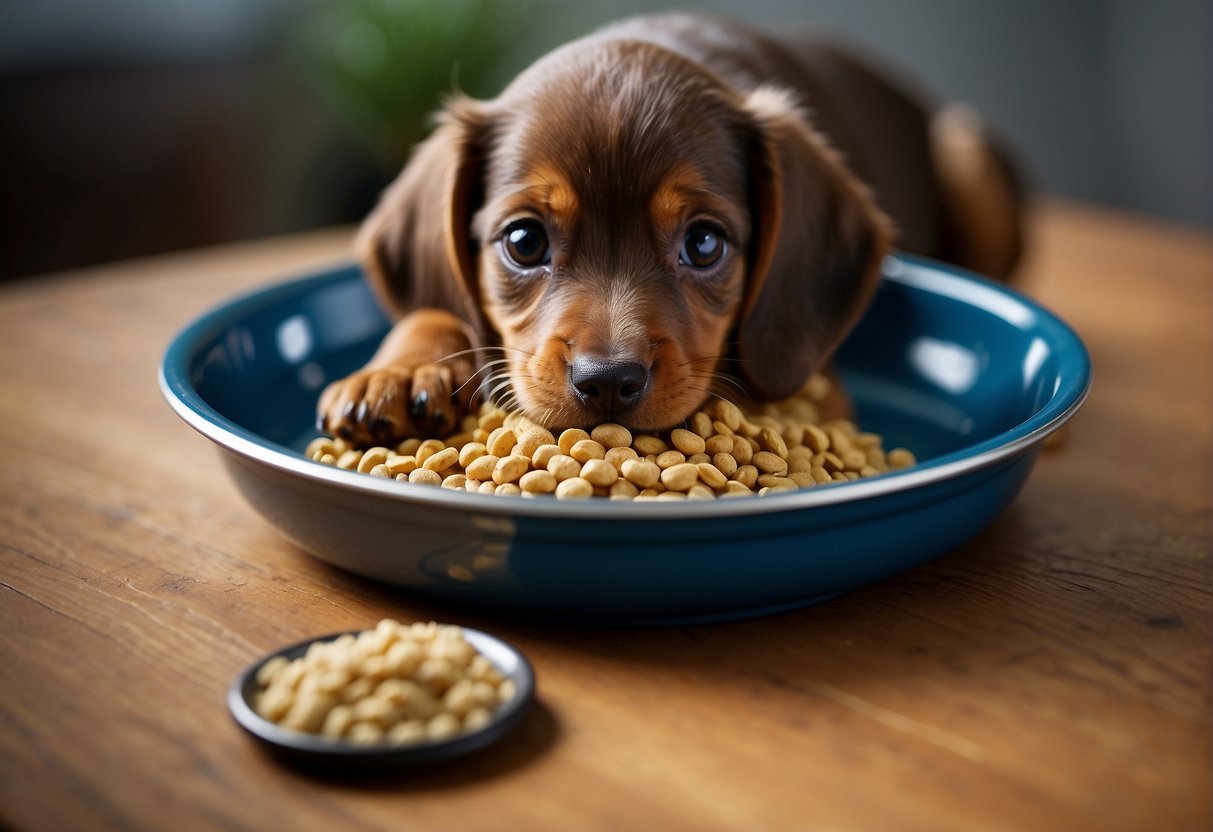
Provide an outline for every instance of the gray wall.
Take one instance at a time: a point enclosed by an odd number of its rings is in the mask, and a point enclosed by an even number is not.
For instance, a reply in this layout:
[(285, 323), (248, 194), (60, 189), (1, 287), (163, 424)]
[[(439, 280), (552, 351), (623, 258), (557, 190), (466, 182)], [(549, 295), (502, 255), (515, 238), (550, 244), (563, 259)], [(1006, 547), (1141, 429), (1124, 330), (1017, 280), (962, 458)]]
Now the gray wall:
[[(638, 0), (598, 0), (592, 4), (539, 0), (0, 0), (0, 278), (146, 253), (355, 220), (364, 213), (395, 168), (360, 135), (349, 106), (337, 106), (301, 56), (301, 39), (340, 51), (361, 48), (332, 23), (333, 15), (421, 9), (439, 33), (456, 17), (488, 6), (496, 16), (490, 31), (505, 51), (478, 79), (487, 95), (541, 53), (610, 19), (652, 9)], [(1210, 63), (1213, 17), (1209, 0), (708, 0), (680, 5), (738, 15), (758, 24), (811, 23), (839, 34), (883, 58), (939, 97), (971, 103), (1009, 140), (1036, 191), (1095, 202), (1210, 228), (1212, 224), (1213, 72)], [(427, 31), (409, 48), (434, 52), (434, 37)], [(446, 84), (445, 69), (437, 66), (433, 84)], [(461, 56), (471, 50), (447, 42)]]
[[(753, 0), (749, 2), (690, 2), (680, 6), (741, 14), (751, 21), (768, 24), (809, 22), (835, 32), (891, 61), (941, 99), (964, 101), (976, 107), (1006, 136), (1019, 154), (1033, 184), (1043, 191), (1208, 226), (1213, 222), (1213, 175), (1210, 158), (1213, 147), (1213, 67), (1210, 60), (1213, 20), (1208, 0), (799, 0)], [(649, 9), (648, 4), (631, 0), (604, 0), (576, 7), (552, 2), (536, 41), (553, 44), (598, 22)]]

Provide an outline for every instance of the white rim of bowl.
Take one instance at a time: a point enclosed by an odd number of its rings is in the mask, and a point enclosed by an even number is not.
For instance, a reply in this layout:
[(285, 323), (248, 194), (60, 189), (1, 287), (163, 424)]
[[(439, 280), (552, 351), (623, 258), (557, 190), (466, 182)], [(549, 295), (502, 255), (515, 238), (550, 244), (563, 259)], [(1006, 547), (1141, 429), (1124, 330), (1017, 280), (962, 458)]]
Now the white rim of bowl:
[[(1054, 314), (992, 282), (943, 264), (900, 255), (886, 263), (886, 276), (920, 287), (939, 279), (977, 285), (1049, 319), (1072, 338), (1088, 371), (1082, 388), (1067, 407), (1028, 432), (972, 455), (937, 463), (927, 460), (909, 468), (869, 478), (777, 494), (743, 498), (669, 502), (596, 499), (564, 500), (460, 492), (429, 485), (402, 483), (318, 463), (266, 440), (253, 441), (240, 434), (244, 431), (198, 397), (195, 404), (182, 399), (168, 379), (163, 360), (157, 372), (162, 394), (179, 417), (224, 450), (273, 469), (317, 483), (410, 504), (516, 517), (549, 517), (555, 519), (619, 519), (678, 520), (702, 517), (725, 517), (778, 513), (862, 501), (899, 492), (906, 492), (975, 472), (1031, 450), (1069, 421), (1087, 400), (1091, 384), (1089, 359), (1079, 337)], [(991, 442), (1031, 421), (1049, 406), (1047, 401), (1034, 415), (978, 444)], [(1053, 398), (1061, 394), (1060, 385)]]

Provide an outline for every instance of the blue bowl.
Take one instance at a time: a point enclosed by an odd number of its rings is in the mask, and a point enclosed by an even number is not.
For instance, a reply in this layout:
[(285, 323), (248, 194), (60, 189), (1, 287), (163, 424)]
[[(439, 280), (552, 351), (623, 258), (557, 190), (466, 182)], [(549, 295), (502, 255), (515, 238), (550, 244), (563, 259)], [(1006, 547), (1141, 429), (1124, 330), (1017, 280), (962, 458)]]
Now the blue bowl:
[(1028, 476), (1046, 437), (1071, 418), (1086, 398), (1091, 373), (1087, 352), (1074, 332), (1048, 311), (1001, 285), (930, 261), (899, 256), (886, 259), (884, 280), (869, 309), (836, 357), (863, 429), (884, 434), (886, 447), (904, 446), (915, 452), (919, 465), (879, 477), (763, 497), (679, 502), (562, 501), (472, 494), (375, 478), (309, 461), (302, 451), (314, 432), (314, 404), (323, 385), (363, 365), (390, 325), (354, 265), (278, 285), (230, 301), (188, 325), (170, 344), (160, 369), (161, 390), (179, 417), (218, 445), (230, 476), (253, 507), (291, 541), (325, 562), (435, 599), (520, 614), (615, 624), (667, 624), (749, 617), (810, 604), (905, 570), (957, 547), (980, 531), (1013, 500)]

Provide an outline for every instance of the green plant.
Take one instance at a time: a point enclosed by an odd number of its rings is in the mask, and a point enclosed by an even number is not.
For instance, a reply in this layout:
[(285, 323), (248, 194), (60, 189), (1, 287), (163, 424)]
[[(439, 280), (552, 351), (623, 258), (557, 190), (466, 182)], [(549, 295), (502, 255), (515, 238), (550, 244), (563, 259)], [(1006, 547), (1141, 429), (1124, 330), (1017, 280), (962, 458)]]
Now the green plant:
[(440, 105), (443, 96), (457, 90), (476, 95), (490, 95), (500, 83), (498, 66), (526, 25), (531, 5), (525, 0), (323, 0), (310, 7), (301, 33), (304, 53), (324, 99), (345, 126), (384, 167), (396, 167), (428, 129), (427, 116)]

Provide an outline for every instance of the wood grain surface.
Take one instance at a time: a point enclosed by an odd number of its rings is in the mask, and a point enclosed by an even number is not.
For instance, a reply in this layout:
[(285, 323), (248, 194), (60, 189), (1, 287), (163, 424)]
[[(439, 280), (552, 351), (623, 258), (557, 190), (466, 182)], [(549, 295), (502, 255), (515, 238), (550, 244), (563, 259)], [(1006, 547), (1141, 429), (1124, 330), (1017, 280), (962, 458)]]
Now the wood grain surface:
[[(0, 564), (0, 824), (19, 830), (513, 829), (520, 830), (1205, 830), (1210, 828), (1210, 612), (1211, 304), (1213, 253), (1209, 235), (1072, 203), (1039, 205), (1022, 286), (1073, 324), (1089, 345), (1095, 367), (1093, 393), (1060, 445), (1043, 456), (1018, 501), (973, 542), (921, 568), (815, 607), (747, 622), (658, 630), (576, 629), (446, 610), (330, 568), (285, 542), (234, 493), (211, 446), (172, 415), (156, 387), (156, 369), (167, 341), (190, 319), (231, 294), (345, 258), (352, 231), (342, 229), (126, 263), (0, 285)], [(399, 777), (324, 778), (283, 767), (242, 734), (225, 712), (224, 690), (238, 671), (263, 652), (313, 635), (368, 626), (383, 617), (460, 622), (496, 633), (522, 648), (538, 671), (539, 703), (508, 741), (476, 757)]]

